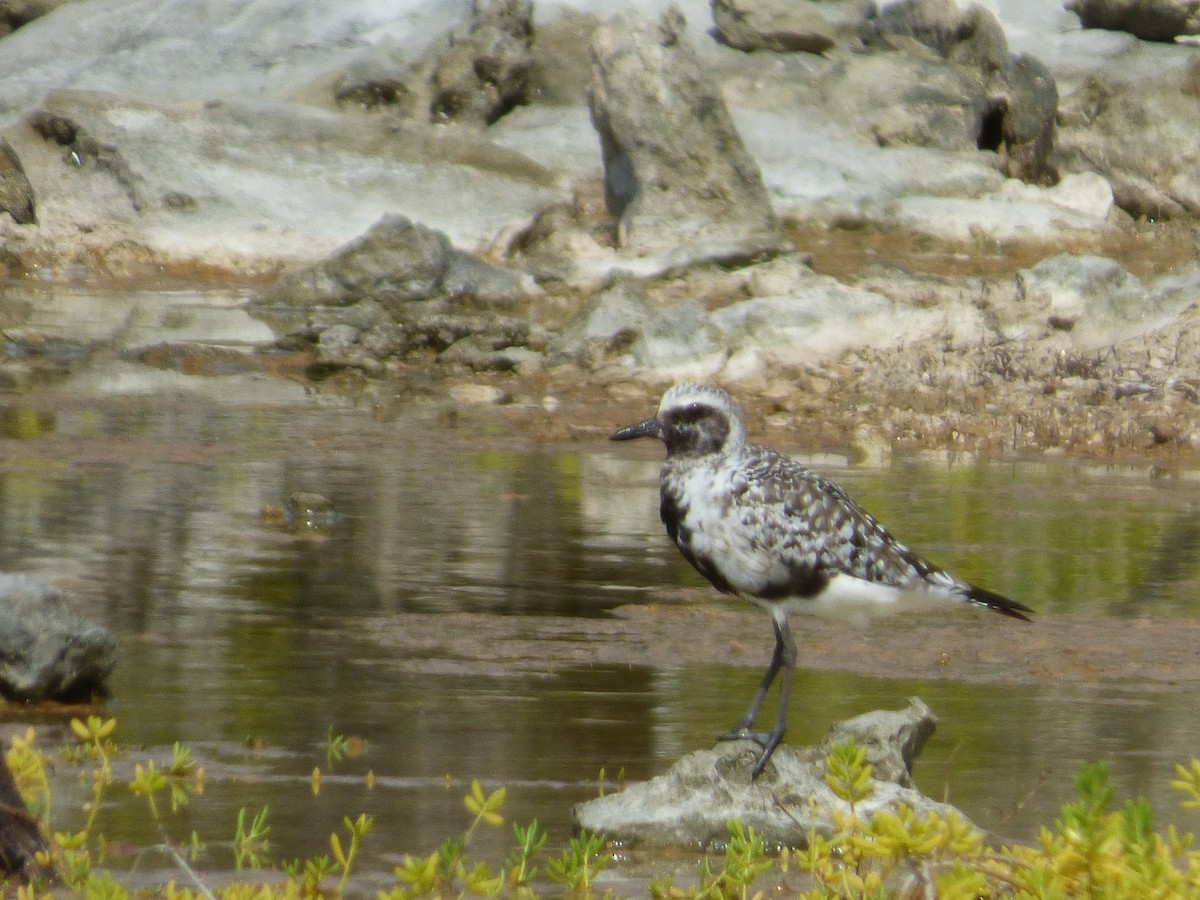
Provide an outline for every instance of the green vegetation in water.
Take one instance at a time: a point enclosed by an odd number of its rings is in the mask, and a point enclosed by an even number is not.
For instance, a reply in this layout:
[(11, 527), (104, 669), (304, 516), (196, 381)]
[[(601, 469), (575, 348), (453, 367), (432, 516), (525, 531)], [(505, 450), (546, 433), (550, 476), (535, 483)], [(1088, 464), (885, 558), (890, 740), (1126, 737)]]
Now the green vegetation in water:
[[(826, 759), (826, 783), (845, 804), (832, 834), (810, 833), (805, 849), (771, 852), (753, 828), (731, 820), (723, 855), (705, 855), (694, 882), (679, 886), (669, 876), (652, 881), (647, 888), (654, 900), (753, 900), (767, 893), (754, 885), (765, 882), (785, 895), (805, 898), (974, 897), (1053, 898), (1200, 897), (1200, 850), (1193, 849), (1193, 835), (1157, 831), (1149, 802), (1140, 798), (1114, 808), (1114, 793), (1104, 764), (1084, 766), (1074, 782), (1077, 799), (1063, 806), (1054, 827), (1044, 827), (1036, 845), (992, 846), (982, 832), (953, 812), (918, 815), (906, 807), (864, 818), (861, 805), (874, 789), (865, 751), (851, 743), (835, 745)], [(145, 800), (147, 820), (162, 839), (154, 848), (174, 861), (180, 880), (130, 891), (106, 865), (108, 842), (96, 828), (97, 812), (115, 786), (112, 760), (127, 752), (112, 741), (117, 721), (94, 716), (70, 722), (76, 742), (60, 751), (60, 760), (78, 766), (91, 785), (82, 830), (70, 834), (54, 831), (47, 756), (36, 744), (34, 728), (14, 739), (6, 759), (26, 803), (47, 837), (48, 848), (37, 861), (52, 877), (36, 877), (27, 885), (5, 885), (21, 900), (51, 898), (57, 890), (91, 898), (165, 897), (171, 900), (336, 897), (348, 890), (362, 846), (374, 826), (371, 816), (343, 817), (343, 830), (330, 834), (328, 854), (285, 862), (271, 860), (269, 809), (238, 811), (232, 843), (236, 877), (212, 888), (193, 867), (208, 845), (194, 831), (182, 842), (169, 836), (170, 819), (203, 794), (204, 772), (185, 747), (175, 744), (170, 764), (160, 768), (152, 759), (136, 763), (126, 788)], [(536, 823), (511, 825), (515, 846), (501, 868), (470, 857), (471, 839), (479, 829), (502, 827), (506, 788), (488, 792), (475, 780), (464, 800), (469, 825), (426, 856), (405, 855), (394, 871), (395, 885), (377, 892), (378, 900), (450, 896), (534, 900), (540, 886), (576, 897), (610, 896), (597, 882), (613, 859), (601, 837), (584, 832), (572, 838), (558, 856), (545, 854), (547, 835)], [(1172, 784), (1187, 809), (1200, 808), (1200, 759), (1178, 767)], [(341, 745), (329, 731), (330, 763)]]

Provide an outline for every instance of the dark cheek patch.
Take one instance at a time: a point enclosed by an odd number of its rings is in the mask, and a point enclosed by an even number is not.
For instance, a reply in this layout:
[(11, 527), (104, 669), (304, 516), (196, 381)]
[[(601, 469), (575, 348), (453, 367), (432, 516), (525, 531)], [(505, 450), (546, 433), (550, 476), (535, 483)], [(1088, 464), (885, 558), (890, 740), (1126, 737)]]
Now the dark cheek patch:
[(718, 452), (722, 449), (729, 435), (729, 423), (726, 417), (707, 407), (688, 408), (668, 414), (663, 421), (663, 438), (668, 455), (687, 454), (699, 455)]

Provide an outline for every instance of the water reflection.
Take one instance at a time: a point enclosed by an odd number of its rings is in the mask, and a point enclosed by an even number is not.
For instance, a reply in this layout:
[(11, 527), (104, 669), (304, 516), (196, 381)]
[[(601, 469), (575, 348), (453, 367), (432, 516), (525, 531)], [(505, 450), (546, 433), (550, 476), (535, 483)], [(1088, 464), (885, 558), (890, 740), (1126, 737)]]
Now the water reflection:
[[(365, 866), (383, 880), (399, 852), (425, 851), (463, 826), (460, 798), (471, 777), (510, 786), (510, 818), (542, 821), (561, 842), (568, 834), (570, 804), (596, 794), (600, 772), (639, 780), (661, 771), (683, 752), (706, 745), (739, 715), (760, 674), (677, 655), (646, 666), (592, 666), (539, 658), (461, 671), (441, 651), (465, 637), (454, 629), (557, 617), (583, 641), (606, 639), (595, 626), (613, 606), (660, 598), (663, 588), (699, 582), (663, 537), (657, 518), (656, 458), (612, 455), (600, 442), (581, 451), (490, 449), (476, 436), (444, 431), (431, 413), (383, 423), (353, 409), (292, 409), (127, 399), (0, 414), (0, 567), (59, 579), (117, 634), (124, 657), (111, 683), (122, 743), (164, 757), (176, 739), (191, 746), (210, 771), (205, 799), (171, 825), (180, 841), (195, 827), (212, 842), (207, 867), (227, 868), (236, 810), (271, 805), (279, 858), (321, 853), (343, 815), (376, 814)], [(1143, 471), (1095, 471), (1067, 464), (983, 463), (949, 466), (902, 458), (888, 472), (841, 470), (832, 474), (909, 542), (966, 576), (1031, 604), (1044, 614), (1085, 609), (1112, 616), (1192, 615), (1196, 609), (1200, 485), (1186, 475), (1158, 481)], [(869, 679), (802, 671), (797, 679), (791, 740), (814, 740), (836, 719), (921, 695), (944, 720), (916, 772), (924, 790), (961, 805), (982, 824), (1026, 839), (1053, 817), (1079, 761), (1108, 758), (1124, 794), (1146, 793), (1168, 813), (1170, 767), (1200, 747), (1192, 695), (1138, 686), (1035, 688)], [(331, 534), (310, 536), (264, 526), (259, 513), (299, 490), (328, 496), (344, 518)], [(445, 617), (439, 641), (399, 666), (366, 625), (402, 612)], [(104, 813), (109, 834), (142, 845), (157, 843), (136, 798), (121, 796)], [(324, 746), (329, 729), (366, 739), (366, 754), (337, 765), (315, 797), (308, 786), (314, 765), (328, 769)], [(48, 744), (67, 739), (60, 721), (43, 728)], [(497, 857), (504, 857), (508, 835), (490, 834)], [(65, 797), (81, 787), (65, 776)]]

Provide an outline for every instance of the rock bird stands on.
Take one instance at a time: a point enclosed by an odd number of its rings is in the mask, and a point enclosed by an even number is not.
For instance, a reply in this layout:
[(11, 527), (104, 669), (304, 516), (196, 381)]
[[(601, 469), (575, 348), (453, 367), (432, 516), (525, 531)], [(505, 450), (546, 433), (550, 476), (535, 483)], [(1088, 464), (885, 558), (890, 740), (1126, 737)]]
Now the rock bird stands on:
[[(775, 631), (775, 648), (764, 677), (746, 714), (723, 739), (751, 739), (763, 748), (752, 774), (759, 775), (784, 735), (789, 694), (797, 656), (788, 621), (789, 608), (838, 610), (853, 606), (894, 605), (903, 600), (951, 601), (990, 608), (1011, 617), (1028, 621), (1029, 607), (965, 582), (925, 560), (897, 540), (841, 488), (785, 455), (747, 442), (741, 412), (727, 392), (709, 385), (679, 384), (665, 392), (656, 416), (617, 431), (610, 439), (621, 441), (650, 436), (662, 440), (668, 454), (660, 475), (661, 517), (669, 534), (688, 561), (720, 591), (735, 594), (768, 609)], [(752, 731), (765, 695), (782, 668), (776, 723), (770, 732)]]

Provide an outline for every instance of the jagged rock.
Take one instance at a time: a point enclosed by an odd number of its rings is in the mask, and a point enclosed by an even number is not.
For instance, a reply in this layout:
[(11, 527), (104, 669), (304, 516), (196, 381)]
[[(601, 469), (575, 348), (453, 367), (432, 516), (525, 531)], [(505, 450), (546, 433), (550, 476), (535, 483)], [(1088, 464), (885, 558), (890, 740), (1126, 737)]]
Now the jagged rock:
[(741, 141), (716, 83), (707, 76), (686, 37), (682, 14), (672, 5), (657, 23), (649, 23), (631, 12), (614, 17), (596, 30), (592, 41), (593, 75), (587, 94), (593, 123), (599, 135), (605, 171), (605, 197), (608, 210), (618, 219), (618, 243), (624, 249), (641, 253), (675, 250), (682, 244), (711, 241), (726, 245), (743, 242), (776, 252), (781, 245), (780, 230), (758, 167)]
[(636, 367), (687, 377), (709, 375), (718, 370), (729, 353), (703, 304), (693, 300), (665, 306), (652, 302), (639, 282), (628, 276), (616, 276), (592, 297), (551, 348), (552, 356), (569, 359), (587, 369), (593, 369), (622, 357)]
[(38, 856), (48, 849), (37, 820), (29, 814), (11, 771), (5, 759), (0, 756), (0, 876), (19, 878), (23, 883), (35, 877), (47, 878), (52, 874), (48, 866), (38, 860)]
[(862, 55), (848, 60), (820, 87), (832, 116), (885, 148), (900, 145), (929, 147), (952, 151), (972, 151), (977, 149), (991, 106), (991, 97), (981, 73), (967, 67), (950, 65), (928, 54), (887, 53)]
[(906, 805), (921, 815), (934, 811), (944, 815), (954, 808), (926, 797), (912, 786), (911, 765), (936, 725), (936, 718), (922, 701), (914, 697), (904, 711), (875, 711), (835, 725), (820, 745), (808, 747), (779, 746), (759, 778), (751, 781), (750, 772), (762, 749), (752, 741), (720, 742), (713, 749), (694, 752), (680, 759), (666, 774), (576, 806), (573, 815), (578, 826), (634, 846), (717, 846), (727, 837), (726, 822), (734, 817), (758, 831), (768, 845), (805, 846), (811, 830), (828, 836), (836, 829), (835, 814), (849, 814), (849, 807), (826, 784), (826, 759), (832, 745), (851, 739), (865, 749), (873, 770), (870, 796), (856, 805), (856, 812), (862, 819)]
[(1127, 271), (1118, 263), (1105, 257), (1063, 255), (1047, 259), (1016, 274), (1019, 295), (1025, 304), (1044, 312), (1049, 328), (1069, 333), (1071, 343), (1082, 349), (1095, 349), (1124, 341), (1171, 321), (1194, 302), (1195, 292), (1200, 284), (1200, 273), (1194, 268), (1147, 283)]
[(34, 191), (22, 167), (19, 159), (7, 141), (0, 138), (0, 212), (7, 212), (19, 224), (36, 224), (35, 202)]
[[(952, 148), (946, 141), (918, 139), (927, 133), (956, 135), (959, 131), (978, 148), (1003, 153), (1005, 174), (1030, 182), (1056, 180), (1048, 161), (1054, 145), (1058, 92), (1053, 76), (1041, 62), (1027, 55), (1011, 56), (1002, 26), (992, 13), (975, 3), (962, 10), (954, 0), (904, 0), (885, 6), (864, 24), (862, 35), (864, 43), (900, 49), (926, 48), (953, 65), (948, 68), (925, 64), (916, 82), (905, 88), (903, 104), (892, 108), (889, 136), (907, 143)], [(888, 86), (884, 95), (894, 96), (909, 82), (882, 77), (876, 83)], [(872, 103), (859, 104), (870, 110)], [(931, 123), (922, 129), (922, 120)]]
[(817, 10), (800, 4), (793, 0), (711, 0), (714, 23), (721, 39), (730, 46), (743, 50), (767, 50), (777, 52), (805, 52), (821, 54), (835, 45), (832, 26)]
[(398, 313), (406, 304), (421, 300), (452, 299), (469, 295), (486, 305), (505, 305), (526, 294), (529, 286), (521, 277), (489, 265), (455, 249), (443, 233), (398, 215), (384, 216), (363, 235), (346, 244), (326, 260), (311, 267), (285, 274), (259, 301), (265, 305), (346, 307), (364, 300), (374, 301), (390, 314)]
[(0, 38), (59, 7), (75, 0), (1, 0), (0, 5)]
[[(995, 148), (1005, 154), (1007, 176), (1030, 182), (1037, 182), (1053, 176), (1049, 164), (1049, 157), (1054, 145), (1056, 115), (1058, 103), (1057, 85), (1049, 71), (1038, 59), (1025, 55), (1010, 57), (1009, 63), (998, 72), (993, 84), (993, 98), (1000, 97), (999, 101), (992, 99), (993, 119), (999, 119), (999, 141)], [(987, 147), (991, 139), (985, 134), (980, 144)]]
[(1176, 36), (1200, 33), (1200, 2), (1196, 0), (1069, 0), (1065, 7), (1078, 15), (1084, 28), (1096, 28), (1125, 31), (1145, 40), (1156, 41), (1172, 41)]
[(37, 701), (50, 699), (79, 700), (103, 691), (104, 682), (117, 662), (116, 641), (108, 630), (83, 618), (70, 598), (47, 580), (29, 575), (0, 574), (0, 694), (12, 700)]
[(898, 38), (909, 38), (935, 51), (944, 59), (978, 68), (984, 72), (997, 71), (1006, 64), (1009, 53), (1003, 29), (991, 13), (976, 4), (963, 9), (953, 0), (906, 0), (885, 5), (864, 23), (861, 36), (867, 45), (905, 46)]
[(533, 65), (533, 0), (474, 0), (469, 20), (431, 48), (401, 79), (396, 89), (386, 87), (386, 81), (375, 75), (355, 85), (347, 80), (339, 86), (338, 99), (350, 99), (382, 93), (393, 95), (403, 114), (430, 122), (454, 122), (482, 126), (491, 124), (515, 107), (528, 101)]
[(382, 107), (404, 105), (411, 107), (416, 105), (416, 100), (410, 100), (411, 90), (404, 77), (405, 71), (402, 57), (397, 49), (389, 47), (378, 47), (348, 66), (335, 80), (333, 87), (334, 98), (341, 104), (355, 105), (368, 110)]
[[(30, 114), (29, 125), (46, 140), (62, 147), (64, 160), (73, 168), (93, 168), (111, 177), (134, 211), (141, 211), (148, 207), (142, 180), (136, 173), (121, 145), (124, 130), (113, 111), (124, 105), (116, 96), (95, 92), (67, 90), (56, 92), (48, 97), (43, 107)], [(149, 107), (135, 102), (126, 106), (152, 117)]]
[(1200, 92), (1200, 59), (1194, 59), (1182, 69), (1167, 72), (1159, 79), (1130, 82), (1094, 77), (1064, 100), (1058, 123), (1054, 161), (1059, 169), (1075, 172), (1098, 172), (1110, 182), (1116, 204), (1135, 218), (1171, 219), (1200, 214), (1200, 118), (1194, 113)]

